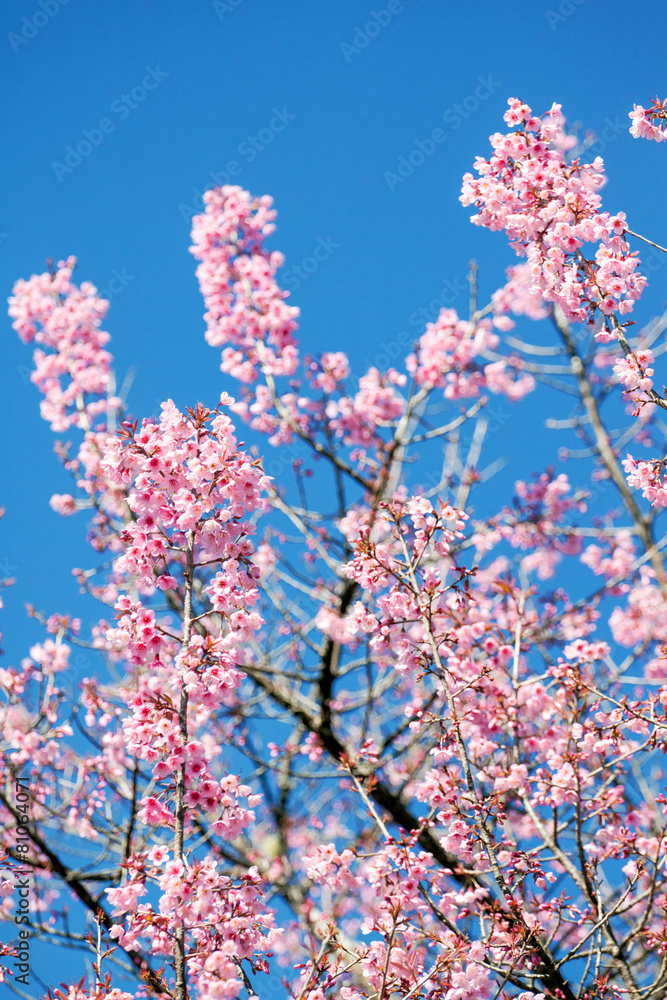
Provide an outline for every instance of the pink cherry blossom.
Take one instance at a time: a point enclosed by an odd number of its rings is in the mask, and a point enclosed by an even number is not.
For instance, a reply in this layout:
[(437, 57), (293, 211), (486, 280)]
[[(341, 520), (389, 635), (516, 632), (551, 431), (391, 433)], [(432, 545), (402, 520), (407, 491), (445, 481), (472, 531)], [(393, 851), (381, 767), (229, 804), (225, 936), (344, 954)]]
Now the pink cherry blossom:
[(648, 109), (634, 103), (633, 111), (628, 114), (633, 123), (629, 130), (635, 139), (641, 137), (661, 142), (666, 140), (665, 122), (667, 118), (667, 113), (665, 109), (665, 102), (655, 98)]
[[(271, 201), (230, 186), (209, 191), (192, 235), (210, 345), (221, 349), (224, 375), (241, 383), (238, 394), (181, 410), (168, 399), (155, 417), (133, 419), (116, 398), (103, 303), (92, 285), (72, 283), (73, 259), (17, 285), (9, 307), (19, 336), (37, 344), (35, 378), (45, 418), (73, 441), (56, 445), (70, 482), (50, 502), (62, 516), (88, 510), (94, 566), (73, 573), (98, 610), (91, 626), (63, 611), (33, 609), (27, 655), (0, 670), (0, 759), (3, 771), (0, 911), (15, 944), (0, 946), (0, 981), (11, 981), (16, 939), (16, 875), (27, 870), (33, 895), (30, 933), (65, 950), (72, 974), (55, 994), (60, 1000), (128, 1000), (149, 995), (194, 1000), (283, 995), (300, 1000), (577, 1000), (613, 1000), (661, 993), (667, 947), (667, 800), (663, 790), (667, 729), (667, 577), (660, 512), (666, 505), (660, 322), (637, 330), (619, 320), (645, 290), (624, 212), (602, 211), (603, 164), (576, 160), (559, 104), (540, 116), (513, 98), (490, 157), (465, 178), (463, 201), (478, 208), (477, 224), (504, 233), (522, 258), (485, 304), (472, 301), (467, 320), (447, 307), (419, 332), (407, 359), (357, 372), (336, 344), (300, 361), (295, 309), (279, 286), (280, 253), (266, 249), (275, 216)], [(516, 401), (517, 479), (502, 474), (493, 435), (503, 400)], [(537, 433), (525, 394), (534, 391), (568, 462), (567, 475)], [(664, 138), (662, 105), (633, 113), (633, 133)], [(250, 443), (241, 443), (234, 420), (248, 424)]]

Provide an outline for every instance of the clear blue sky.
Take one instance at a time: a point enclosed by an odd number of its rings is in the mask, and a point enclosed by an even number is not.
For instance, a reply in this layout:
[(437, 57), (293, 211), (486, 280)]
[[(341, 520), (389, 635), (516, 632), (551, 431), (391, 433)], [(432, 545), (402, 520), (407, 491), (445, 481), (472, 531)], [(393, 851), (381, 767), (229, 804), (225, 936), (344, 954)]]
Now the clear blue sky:
[[(482, 296), (496, 288), (513, 257), (502, 236), (477, 229), (458, 201), (461, 177), (478, 153), (487, 156), (489, 133), (500, 130), (508, 96), (519, 96), (540, 113), (558, 100), (569, 118), (605, 137), (600, 145), (611, 179), (604, 192), (606, 208), (626, 211), (633, 228), (665, 243), (664, 148), (629, 137), (627, 111), (666, 92), (664, 70), (666, 0), (626, 3), (615, 0), (550, 0), (529, 3), (357, 0), (311, 3), (301, 0), (94, 1), (5, 0), (1, 12), (3, 161), (0, 255), (3, 296), (9, 295), (14, 280), (43, 270), (46, 258), (79, 257), (78, 276), (114, 293), (107, 321), (119, 376), (136, 367), (129, 408), (140, 416), (155, 412), (161, 400), (172, 396), (179, 406), (214, 401), (225, 384), (218, 369), (219, 355), (204, 343), (201, 301), (194, 277), (187, 218), (197, 208), (197, 191), (226, 180), (275, 197), (279, 228), (272, 244), (286, 253), (294, 304), (302, 308), (301, 337), (304, 350), (344, 349), (357, 366), (373, 361), (403, 331), (421, 333), (408, 319), (447, 288), (462, 289), (470, 257), (478, 259)], [(0, 572), (16, 575), (2, 629), (12, 661), (23, 655), (38, 633), (22, 616), (26, 600), (48, 612), (75, 610), (88, 622), (95, 610), (81, 599), (68, 573), (72, 565), (93, 565), (82, 518), (63, 521), (47, 507), (50, 494), (70, 489), (53, 451), (53, 434), (38, 416), (38, 392), (26, 379), (30, 356), (5, 319), (2, 358), (2, 497), (8, 515), (0, 526)], [(446, 138), (403, 183), (389, 176), (438, 127)], [(513, 430), (517, 462), (510, 478), (543, 467), (555, 456), (518, 449), (521, 434)], [(302, 282), (296, 270), (319, 243), (329, 246), (329, 257)], [(92, 140), (96, 143), (77, 165), (66, 149)], [(656, 312), (664, 301), (657, 284), (651, 298)], [(466, 292), (454, 304), (466, 313)]]
[[(3, 298), (15, 279), (44, 269), (46, 257), (78, 256), (77, 276), (113, 293), (107, 321), (119, 375), (137, 368), (129, 407), (143, 417), (170, 395), (181, 406), (215, 399), (222, 386), (218, 354), (206, 345), (186, 219), (197, 204), (197, 194), (236, 163), (231, 181), (274, 196), (279, 215), (274, 245), (285, 251), (288, 267), (297, 267), (323, 239), (332, 253), (304, 282), (291, 270), (292, 301), (302, 309), (301, 336), (305, 350), (345, 349), (358, 366), (373, 359), (402, 332), (421, 333), (408, 319), (448, 287), (461, 290), (471, 256), (480, 262), (482, 295), (496, 287), (512, 257), (502, 236), (477, 229), (459, 203), (460, 178), (478, 152), (487, 155), (489, 133), (501, 129), (507, 96), (520, 96), (540, 112), (558, 100), (570, 118), (612, 139), (603, 151), (611, 178), (604, 195), (609, 209), (625, 209), (638, 231), (665, 237), (664, 199), (646, 200), (644, 187), (661, 171), (663, 148), (633, 140), (626, 131), (628, 109), (664, 91), (665, 0), (628, 5), (597, 0), (548, 4), (446, 3), (428, 0), (329, 3), (203, 0), (189, 3), (69, 0), (64, 6), (7, 0), (2, 6), (4, 172), (0, 251)], [(27, 380), (30, 350), (21, 345), (6, 318), (2, 353), (3, 503), (8, 512), (0, 530), (0, 564), (10, 568), (18, 583), (6, 600), (19, 617), (25, 600), (47, 610), (66, 610), (78, 595), (68, 567), (91, 564), (82, 517), (64, 521), (47, 507), (51, 493), (68, 491), (69, 481), (52, 452), (53, 434), (38, 414), (39, 393)], [(401, 184), (386, 176), (439, 126), (447, 139)], [(17, 656), (26, 648), (23, 624), (12, 615), (5, 623), (5, 646)], [(68, 173), (67, 147), (86, 142), (86, 131), (100, 142)], [(114, 130), (95, 134), (104, 118)], [(465, 292), (454, 305), (466, 312)]]

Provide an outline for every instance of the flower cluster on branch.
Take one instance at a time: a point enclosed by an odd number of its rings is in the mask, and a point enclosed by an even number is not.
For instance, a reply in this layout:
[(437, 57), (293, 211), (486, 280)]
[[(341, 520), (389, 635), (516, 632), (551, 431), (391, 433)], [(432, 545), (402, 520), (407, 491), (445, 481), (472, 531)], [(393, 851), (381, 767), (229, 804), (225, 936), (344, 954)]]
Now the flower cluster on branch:
[[(0, 813), (4, 857), (0, 888), (0, 917), (14, 926), (13, 870), (27, 870), (35, 890), (30, 932), (52, 942), (91, 948), (91, 974), (54, 989), (57, 1000), (292, 998), (300, 1000), (656, 1000), (664, 994), (667, 941), (667, 625), (667, 582), (659, 517), (667, 502), (664, 458), (623, 458), (627, 446), (665, 452), (660, 376), (662, 319), (631, 337), (628, 315), (646, 288), (625, 215), (602, 210), (603, 163), (574, 160), (560, 105), (540, 116), (513, 98), (504, 119), (511, 131), (492, 135), (493, 154), (464, 177), (462, 201), (478, 210), (473, 223), (504, 232), (519, 257), (485, 307), (473, 297), (467, 318), (446, 307), (424, 330), (402, 365), (363, 371), (353, 385), (350, 359), (338, 348), (302, 356), (296, 337), (297, 312), (278, 283), (282, 254), (266, 247), (276, 219), (271, 200), (229, 185), (209, 192), (192, 234), (209, 344), (222, 350), (222, 374), (235, 393), (182, 411), (168, 399), (156, 418), (131, 419), (116, 391), (104, 322), (107, 306), (90, 283), (73, 283), (74, 257), (15, 286), (9, 309), (20, 338), (36, 344), (34, 381), (43, 396), (42, 414), (56, 432), (77, 437), (56, 447), (75, 485), (51, 499), (56, 513), (91, 510), (90, 542), (103, 564), (73, 571), (82, 589), (104, 609), (88, 635), (70, 615), (29, 610), (47, 632), (18, 665), (0, 668)], [(482, 459), (492, 393), (517, 404), (538, 387), (577, 401), (569, 416), (555, 406), (552, 426), (577, 438), (560, 456), (590, 460), (588, 480), (546, 462), (502, 497)], [(664, 139), (664, 109), (658, 101), (631, 114), (634, 136)], [(255, 448), (238, 442), (234, 420), (241, 419), (281, 471), (268, 476)], [(531, 345), (515, 334), (545, 320), (554, 334), (548, 344)], [(11, 981), (16, 942), (0, 946), (0, 980)], [(630, 424), (613, 430), (608, 413), (615, 399)], [(18, 781), (28, 804), (11, 796)]]

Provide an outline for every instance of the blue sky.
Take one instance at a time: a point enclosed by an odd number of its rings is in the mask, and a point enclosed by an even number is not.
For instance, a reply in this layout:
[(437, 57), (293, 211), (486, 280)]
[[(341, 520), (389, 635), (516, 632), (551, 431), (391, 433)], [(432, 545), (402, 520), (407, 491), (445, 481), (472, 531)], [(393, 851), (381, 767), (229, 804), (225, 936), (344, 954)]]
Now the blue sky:
[[(501, 235), (478, 230), (458, 202), (460, 179), (477, 154), (487, 155), (489, 133), (501, 129), (507, 97), (519, 96), (541, 114), (556, 100), (570, 118), (596, 133), (611, 178), (604, 192), (606, 208), (626, 211), (633, 229), (665, 243), (664, 148), (629, 137), (627, 112), (664, 92), (665, 0), (627, 4), (615, 0), (554, 0), (508, 5), (485, 0), (456, 4), (432, 0), (340, 0), (336, 3), (245, 0), (142, 1), (4, 0), (1, 19), (4, 173), (0, 234), (1, 283), (6, 297), (15, 279), (44, 270), (46, 258), (79, 257), (77, 276), (112, 294), (107, 323), (119, 376), (136, 369), (128, 406), (138, 416), (150, 414), (169, 396), (180, 406), (215, 401), (227, 383), (218, 370), (219, 354), (204, 343), (202, 311), (189, 244), (189, 220), (205, 187), (228, 181), (274, 197), (280, 215), (273, 245), (287, 256), (285, 283), (302, 312), (300, 336), (305, 351), (345, 349), (358, 370), (422, 330), (413, 314), (434, 318), (432, 302), (445, 294), (466, 313), (465, 271), (472, 256), (479, 262), (481, 298), (496, 288), (513, 257)], [(38, 416), (39, 393), (28, 381), (30, 353), (4, 320), (1, 376), (3, 503), (8, 512), (0, 527), (0, 571), (18, 579), (6, 596), (4, 646), (15, 661), (39, 633), (23, 616), (26, 600), (47, 612), (74, 611), (90, 622), (95, 610), (80, 597), (69, 569), (93, 564), (82, 518), (63, 521), (47, 507), (51, 493), (68, 491), (68, 480), (53, 453), (53, 434)], [(516, 411), (502, 442), (510, 460), (509, 482), (553, 462), (559, 441), (545, 446), (539, 399)], [(665, 304), (658, 271), (651, 298), (653, 313)], [(322, 260), (312, 274), (302, 267), (319, 245)], [(436, 128), (445, 139), (429, 140)]]
[[(78, 256), (77, 275), (112, 293), (107, 323), (120, 378), (133, 366), (136, 372), (129, 403), (134, 414), (151, 414), (167, 396), (182, 406), (215, 399), (222, 386), (217, 353), (206, 345), (187, 222), (206, 186), (226, 179), (275, 198), (279, 229), (272, 242), (286, 254), (292, 300), (302, 311), (300, 336), (305, 350), (345, 349), (358, 369), (421, 330), (413, 315), (446, 292), (466, 312), (465, 274), (471, 256), (479, 260), (481, 296), (496, 288), (512, 258), (502, 235), (476, 229), (459, 203), (460, 179), (478, 153), (487, 154), (489, 132), (501, 129), (507, 96), (520, 96), (541, 113), (556, 99), (572, 119), (599, 134), (611, 179), (604, 192), (608, 208), (626, 210), (636, 230), (661, 240), (665, 218), (663, 198), (645, 198), (647, 186), (659, 179), (664, 151), (655, 144), (634, 141), (626, 131), (628, 109), (662, 91), (665, 0), (627, 5), (594, 0), (504, 5), (486, 1), (458, 5), (425, 0), (372, 4), (353, 0), (338, 3), (162, 2), (11, 2), (2, 8), (5, 175), (0, 250), (4, 295), (15, 279), (44, 269), (46, 257)], [(26, 380), (31, 356), (5, 321), (2, 370), (3, 450), (5, 522), (0, 529), (0, 561), (16, 577), (5, 634), (5, 648), (20, 656), (27, 641), (20, 610), (27, 599), (45, 610), (65, 610), (79, 599), (68, 567), (91, 563), (82, 518), (62, 521), (47, 507), (50, 494), (69, 488), (53, 451), (53, 432), (38, 418), (38, 391)], [(397, 182), (399, 167), (439, 127), (446, 137), (412, 174)], [(324, 242), (329, 255), (310, 276), (297, 268)], [(92, 145), (78, 165), (67, 150)]]

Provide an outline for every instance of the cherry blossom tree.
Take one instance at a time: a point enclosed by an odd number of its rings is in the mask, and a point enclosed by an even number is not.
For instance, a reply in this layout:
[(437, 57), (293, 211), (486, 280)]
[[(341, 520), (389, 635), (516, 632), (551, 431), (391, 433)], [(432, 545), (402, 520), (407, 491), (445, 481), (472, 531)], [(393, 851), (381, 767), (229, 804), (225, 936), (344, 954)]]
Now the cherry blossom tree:
[[(661, 1000), (667, 992), (667, 811), (663, 757), (667, 748), (667, 588), (659, 514), (666, 505), (664, 392), (655, 385), (667, 317), (637, 329), (630, 318), (648, 286), (625, 213), (602, 210), (603, 161), (581, 162), (558, 104), (540, 116), (513, 98), (489, 154), (464, 178), (461, 199), (478, 226), (505, 233), (518, 258), (488, 304), (479, 303), (473, 267), (469, 316), (445, 308), (417, 340), (402, 369), (372, 367), (353, 382), (347, 356), (337, 349), (302, 358), (296, 337), (298, 310), (278, 284), (283, 255), (265, 246), (274, 229), (272, 201), (229, 185), (209, 192), (191, 233), (210, 346), (219, 349), (227, 394), (182, 412), (168, 399), (157, 418), (134, 419), (116, 386), (104, 323), (108, 305), (90, 282), (74, 283), (74, 257), (16, 284), (9, 305), (16, 332), (35, 347), (33, 381), (42, 394), (41, 413), (59, 437), (57, 449), (74, 485), (50, 501), (63, 517), (87, 510), (94, 566), (73, 572), (102, 615), (89, 636), (64, 609), (32, 610), (45, 632), (19, 665), (0, 669), (3, 849), (0, 894), (5, 931), (0, 979), (20, 992), (32, 938), (70, 949), (71, 979), (51, 992), (62, 1000), (127, 1000), (134, 997), (383, 1000), (589, 1000), (624, 996)], [(493, 397), (511, 400), (520, 429), (522, 399), (539, 385), (551, 401), (560, 450), (507, 498), (494, 491), (484, 457)], [(658, 100), (631, 113), (633, 136), (664, 141), (667, 112)], [(89, 651), (90, 676), (75, 679), (69, 661), (77, 646)], [(541, 331), (534, 345), (515, 335), (516, 319)], [(28, 887), (33, 908), (26, 919), (16, 885)]]

